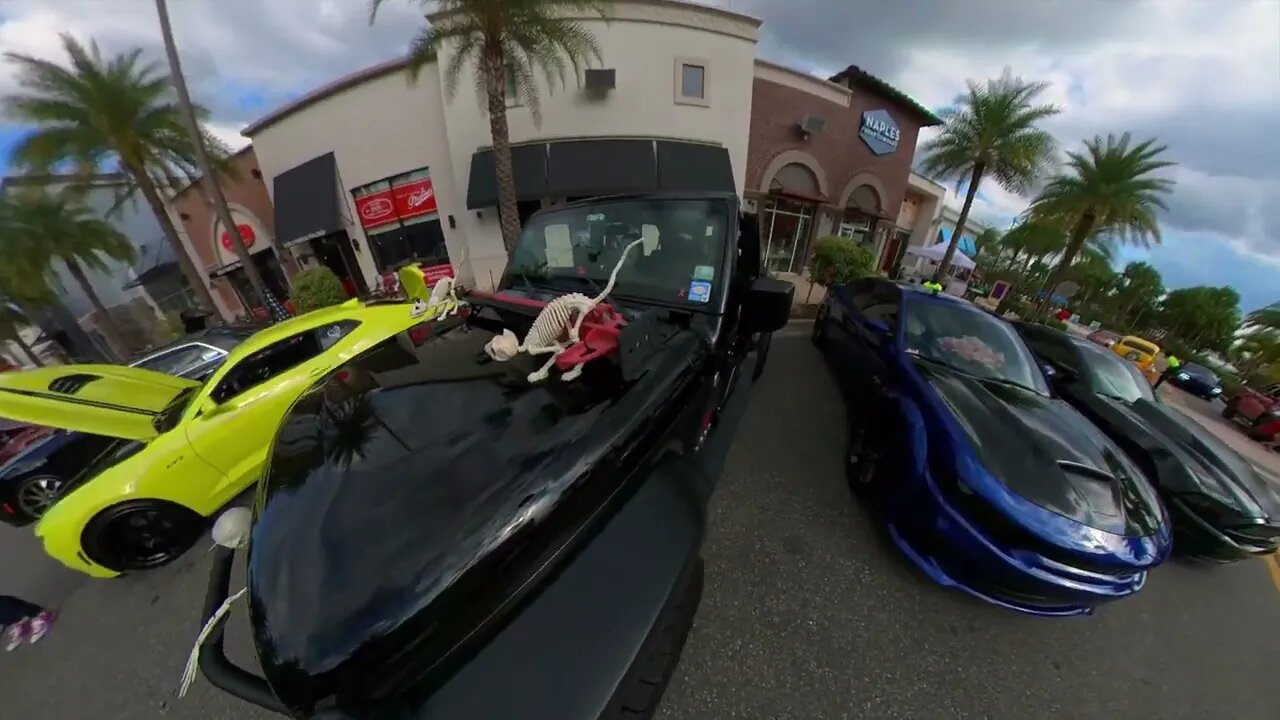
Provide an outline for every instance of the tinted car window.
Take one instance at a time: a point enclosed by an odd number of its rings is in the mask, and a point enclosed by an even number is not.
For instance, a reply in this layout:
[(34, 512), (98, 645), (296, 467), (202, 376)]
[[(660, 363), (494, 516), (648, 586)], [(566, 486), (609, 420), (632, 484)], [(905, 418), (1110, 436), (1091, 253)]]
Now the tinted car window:
[(1071, 339), (1052, 330), (1032, 325), (1020, 325), (1019, 330), (1035, 355), (1056, 367), (1079, 373), (1079, 360)]
[(891, 328), (896, 325), (901, 301), (901, 292), (893, 284), (873, 281), (862, 281), (851, 286), (851, 296), (856, 309), (869, 321), (880, 323)]
[(1154, 396), (1150, 385), (1142, 374), (1134, 365), (1108, 350), (1085, 343), (1077, 343), (1083, 362), (1083, 372), (1094, 392), (1128, 402), (1134, 402), (1140, 400), (1154, 400)]
[(912, 297), (904, 305), (907, 352), (943, 364), (977, 377), (1006, 381), (1048, 395), (1048, 388), (1033, 357), (1012, 326), (971, 306), (956, 301)]
[(315, 357), (329, 349), (339, 340), (359, 326), (359, 322), (343, 320), (311, 329), (280, 341), (243, 359), (224, 376), (212, 393), (213, 400), (222, 403)]
[(1199, 379), (1213, 383), (1218, 381), (1216, 374), (1207, 368), (1191, 363), (1181, 366), (1181, 370)]
[(144, 359), (133, 365), (136, 367), (177, 376), (184, 376), (211, 362), (218, 360), (227, 354), (222, 350), (199, 344), (193, 344), (179, 347)]

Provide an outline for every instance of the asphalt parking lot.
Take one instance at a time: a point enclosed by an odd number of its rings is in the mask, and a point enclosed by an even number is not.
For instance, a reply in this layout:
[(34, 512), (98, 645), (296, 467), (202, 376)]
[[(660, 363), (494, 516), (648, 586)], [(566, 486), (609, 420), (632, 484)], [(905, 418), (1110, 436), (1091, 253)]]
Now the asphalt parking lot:
[[(1044, 619), (1011, 614), (935, 586), (896, 553), (870, 515), (851, 499), (841, 473), (844, 412), (830, 377), (805, 337), (808, 328), (796, 327), (775, 337), (769, 369), (761, 381), (715, 497), (707, 558), (707, 587), (692, 635), (659, 715), (666, 720), (718, 718), (1063, 718), (1280, 718), (1280, 694), (1274, 689), (1276, 640), (1280, 637), (1280, 590), (1260, 560), (1229, 566), (1201, 566), (1174, 561), (1156, 571), (1141, 594), (1084, 618)], [(206, 584), (207, 557), (202, 547), (161, 572), (104, 582), (81, 580), (42, 558), (29, 534), (0, 527), (0, 592), (17, 592), (60, 606), (63, 615), (46, 641), (0, 657), (0, 716), (22, 720), (272, 718), (201, 683), (182, 701), (174, 697)], [(242, 660), (250, 657), (242, 612), (231, 624), (231, 654)]]

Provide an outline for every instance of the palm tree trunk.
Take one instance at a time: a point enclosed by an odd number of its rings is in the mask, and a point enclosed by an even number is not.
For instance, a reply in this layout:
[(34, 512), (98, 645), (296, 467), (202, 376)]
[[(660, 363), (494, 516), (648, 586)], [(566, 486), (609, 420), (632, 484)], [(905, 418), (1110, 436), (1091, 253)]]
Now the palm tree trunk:
[(481, 62), (486, 91), (491, 134), (493, 145), (495, 174), (498, 194), (499, 216), (504, 246), (509, 256), (513, 253), (520, 233), (520, 225), (515, 188), (508, 126), (506, 114), (504, 58), (499, 48), (485, 51)]
[(166, 53), (170, 69), (170, 78), (178, 94), (180, 115), (192, 143), (208, 195), (212, 199), (216, 215), (230, 237), (234, 251), (247, 275), (251, 285), (265, 304), (270, 307), (267, 303), (268, 291), (258, 270), (252, 261), (228, 207), (217, 177), (213, 172), (198, 124), (196, 120), (173, 37), (165, 0), (155, 0)]
[(974, 165), (966, 193), (966, 197), (946, 251), (933, 278), (934, 282), (942, 283), (945, 276), (950, 267), (959, 242), (968, 219), (973, 202), (985, 168), (983, 162), (979, 162)]
[(127, 355), (134, 349), (126, 343), (118, 325), (113, 317), (109, 314), (84, 271), (76, 260), (69, 258), (62, 258), (65, 264), (72, 275), (85, 293), (96, 313), (98, 319), (96, 325), (104, 333), (114, 355), (118, 357)]
[(1049, 304), (1052, 296), (1052, 291), (1057, 285), (1082, 247), (1086, 239), (1093, 230), (1095, 222), (1094, 213), (1087, 211), (1080, 216), (1073, 228), (1068, 244), (1054, 270), (1047, 276), (1043, 287), (1044, 297), (1037, 307), (1034, 317), (1040, 318)]
[(20, 329), (15, 328), (9, 339), (13, 340), (36, 367), (43, 367), (46, 365), (30, 345), (22, 338)]
[(125, 168), (137, 184), (158, 222), (170, 245), (182, 273), (195, 294), (197, 309), (207, 312), (216, 312), (216, 306), (205, 280), (203, 273), (199, 271), (182, 243), (181, 238), (151, 178), (142, 167), (129, 163), (125, 163)]

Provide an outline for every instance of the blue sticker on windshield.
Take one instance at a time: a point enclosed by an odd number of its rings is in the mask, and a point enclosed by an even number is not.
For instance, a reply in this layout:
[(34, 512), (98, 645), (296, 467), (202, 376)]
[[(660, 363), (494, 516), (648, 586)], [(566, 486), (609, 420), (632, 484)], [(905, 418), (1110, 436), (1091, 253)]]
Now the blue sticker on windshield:
[(699, 303), (708, 303), (710, 299), (712, 286), (711, 282), (695, 280), (690, 283), (688, 294), (689, 301)]

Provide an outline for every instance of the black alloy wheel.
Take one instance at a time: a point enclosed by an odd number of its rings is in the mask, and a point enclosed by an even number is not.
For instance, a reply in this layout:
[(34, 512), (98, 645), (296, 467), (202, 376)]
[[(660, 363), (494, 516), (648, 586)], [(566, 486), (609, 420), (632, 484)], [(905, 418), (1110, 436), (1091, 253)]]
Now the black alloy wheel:
[(204, 524), (202, 516), (182, 506), (161, 501), (136, 501), (108, 509), (91, 521), (86, 531), (85, 550), (93, 561), (116, 572), (127, 572), (153, 569), (168, 564), (180, 556), (194, 544), (201, 534)]
[(57, 500), (63, 490), (65, 483), (63, 479), (53, 475), (39, 475), (29, 478), (18, 487), (16, 494), (16, 503), (19, 510), (33, 520), (37, 520), (44, 516)]

